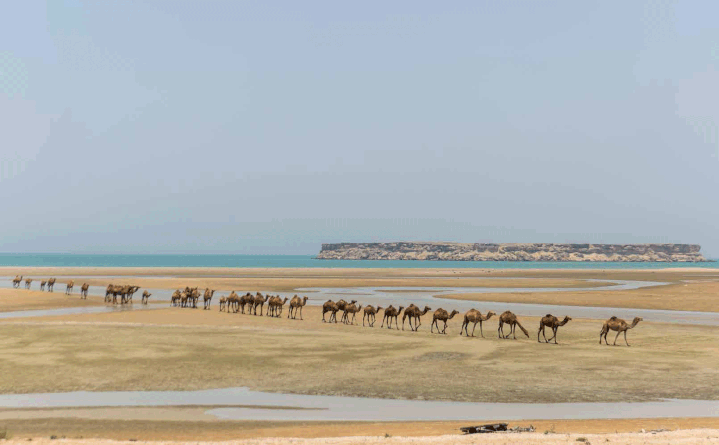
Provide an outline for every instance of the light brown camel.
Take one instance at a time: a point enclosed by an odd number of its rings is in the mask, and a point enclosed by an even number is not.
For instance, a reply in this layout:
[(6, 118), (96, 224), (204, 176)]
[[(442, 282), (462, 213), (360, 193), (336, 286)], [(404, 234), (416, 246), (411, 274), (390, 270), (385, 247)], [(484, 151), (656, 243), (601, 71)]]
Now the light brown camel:
[(222, 312), (225, 308), (227, 303), (227, 299), (225, 296), (221, 296), (219, 299), (219, 311)]
[[(299, 309), (300, 315), (300, 319), (303, 320), (302, 315), (302, 309), (306, 304), (309, 297), (305, 296), (301, 299), (296, 295), (295, 295), (290, 302), (288, 314), (288, 318), (296, 319), (297, 314), (297, 310)], [(294, 315), (292, 314), (294, 309)]]
[(54, 292), (54, 287), (56, 280), (57, 279), (53, 277), (49, 279), (47, 283), (49, 293), (50, 292)]
[[(239, 312), (242, 298), (245, 298), (245, 296), (241, 297), (233, 290), (230, 294), (226, 299), (226, 310), (228, 313), (232, 312), (236, 313)], [(243, 310), (244, 312), (244, 305)]]
[(149, 297), (153, 294), (149, 293), (147, 290), (144, 290), (142, 296), (142, 304), (147, 305), (149, 301)]
[(398, 317), (404, 308), (402, 305), (398, 308), (394, 308), (391, 304), (384, 312), (383, 321), (381, 325), (382, 328), (386, 319), (388, 322), (388, 329), (391, 329), (391, 325), (393, 318), (395, 322), (396, 329), (399, 330), (398, 323)]
[[(514, 335), (514, 339), (516, 339), (516, 327), (518, 326), (527, 337), (529, 337), (528, 332), (519, 322), (515, 314), (509, 311), (505, 311), (500, 315), (499, 320), (498, 334), (499, 338), (507, 339), (510, 335)], [(503, 331), (503, 326), (506, 322), (510, 327), (510, 333), (505, 337)]]
[[(416, 332), (421, 325), (421, 317), (432, 309), (426, 305), (423, 311), (422, 311), (416, 306), (412, 304), (405, 311), (403, 315), (403, 326), (402, 330), (404, 330), (405, 319), (409, 317), (409, 325), (411, 330)], [(415, 325), (413, 329), (412, 322), (414, 318)]]
[(26, 289), (30, 289), (31, 288), (31, 284), (33, 280), (32, 278), (28, 278), (26, 279), (25, 280), (25, 287)]
[(82, 299), (87, 299), (89, 288), (89, 284), (87, 283), (83, 283), (83, 284), (81, 287), (80, 295)]
[(215, 290), (211, 290), (207, 287), (206, 289), (203, 296), (204, 306), (203, 310), (207, 310), (211, 308), (211, 301), (214, 294)]
[(252, 305), (253, 311), (253, 315), (257, 315), (257, 308), (259, 305), (260, 309), (260, 316), (264, 315), (263, 314), (264, 303), (266, 302), (266, 297), (264, 296), (259, 292), (257, 292), (256, 295), (253, 300), (253, 307)]
[[(558, 327), (563, 326), (568, 323), (571, 319), (571, 317), (567, 316), (561, 321), (556, 317), (550, 314), (546, 314), (540, 321), (540, 324), (538, 332), (538, 342), (540, 342), (539, 334), (541, 333), (544, 338), (546, 343), (548, 343), (553, 339), (555, 340), (555, 344), (558, 344), (556, 339), (557, 335)], [(552, 329), (553, 335), (548, 341), (545, 334), (545, 330), (546, 326)]]
[(617, 335), (615, 336), (614, 345), (616, 345), (616, 341), (620, 333), (624, 333), (625, 342), (627, 346), (629, 346), (626, 335), (627, 330), (632, 329), (641, 321), (644, 319), (640, 317), (635, 317), (631, 325), (628, 324), (625, 320), (617, 318), (618, 317), (614, 316), (607, 320), (604, 324), (600, 333), (600, 339), (599, 343), (601, 346), (602, 335), (604, 338), (604, 342), (608, 345), (607, 339), (606, 338), (609, 330), (617, 331)]
[(369, 327), (373, 327), (376, 320), (376, 314), (382, 309), (381, 305), (376, 308), (375, 309), (372, 305), (368, 305), (364, 310), (363, 317), (363, 326), (365, 326), (365, 317), (367, 320)]
[(480, 333), (483, 339), (483, 332), (482, 325), (483, 321), (486, 321), (496, 314), (495, 312), (489, 311), (485, 317), (481, 315), (480, 311), (475, 309), (471, 309), (466, 313), (465, 313), (462, 327), (460, 331), (460, 335), (462, 335), (462, 330), (464, 330), (465, 335), (470, 336), (468, 332), (468, 327), (469, 323), (473, 323), (473, 331), (470, 337), (474, 337), (474, 332), (476, 328), (478, 322), (480, 326)]
[(273, 316), (280, 318), (284, 305), (288, 300), (288, 296), (283, 299), (279, 296), (273, 297), (270, 306), (270, 310)]
[[(456, 315), (459, 314), (459, 311), (453, 310), (450, 315), (445, 309), (439, 308), (434, 312), (433, 317), (433, 321), (431, 327), (431, 333), (433, 333), (433, 328), (436, 324), (439, 333), (446, 334), (447, 321), (451, 319)], [(444, 322), (443, 330), (440, 332), (438, 324), (438, 319)]]
[(181, 291), (179, 290), (175, 290), (172, 295), (171, 298), (171, 306), (178, 306), (180, 302), (181, 296)]
[(70, 280), (66, 285), (66, 295), (70, 295), (72, 292), (74, 285), (74, 280)]
[[(343, 313), (342, 320), (344, 324), (350, 324), (354, 325), (355, 318), (357, 313), (362, 309), (362, 305), (358, 305), (354, 303), (346, 305)], [(351, 322), (349, 317), (350, 313), (352, 316)]]
[(13, 286), (13, 288), (19, 288), (23, 279), (23, 276), (19, 275), (21, 276), (17, 276), (12, 280)]
[(345, 300), (341, 299), (336, 303), (337, 309), (337, 310), (332, 313), (330, 317), (329, 322), (332, 322), (333, 318), (335, 323), (337, 323), (336, 316), (337, 312), (340, 311), (344, 311), (347, 305), (350, 304), (355, 304), (358, 302), (355, 300), (351, 300), (348, 304)]
[(47, 283), (47, 280), (42, 280), (40, 284), (40, 290), (43, 291), (44, 291)]

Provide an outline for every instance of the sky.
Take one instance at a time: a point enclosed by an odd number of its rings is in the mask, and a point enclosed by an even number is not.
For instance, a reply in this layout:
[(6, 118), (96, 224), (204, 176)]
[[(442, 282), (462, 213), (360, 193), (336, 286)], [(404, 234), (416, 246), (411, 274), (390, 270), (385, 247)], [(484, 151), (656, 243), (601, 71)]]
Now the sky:
[(719, 6), (719, 1), (617, 1), (451, 1), (156, 1), (102, 2), (25, 0), (3, 4), (0, 20), (0, 252), (161, 253), (315, 254), (326, 242), (427, 241), (492, 242), (699, 243), (707, 256), (719, 257)]

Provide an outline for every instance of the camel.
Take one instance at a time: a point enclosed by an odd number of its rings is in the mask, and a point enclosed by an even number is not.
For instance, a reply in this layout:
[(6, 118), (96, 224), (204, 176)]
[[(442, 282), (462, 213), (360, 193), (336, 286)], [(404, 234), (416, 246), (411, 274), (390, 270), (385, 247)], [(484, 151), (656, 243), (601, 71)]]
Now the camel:
[[(405, 319), (409, 318), (409, 325), (411, 330), (416, 332), (421, 325), (421, 317), (432, 309), (426, 305), (422, 312), (418, 307), (413, 304), (411, 304), (405, 311), (403, 315), (403, 326), (402, 330), (404, 330), (404, 325)], [(412, 319), (416, 320), (414, 328), (412, 326)]]
[(47, 280), (42, 280), (40, 284), (40, 290), (43, 291), (44, 291), (47, 283)]
[(381, 325), (382, 328), (386, 319), (388, 322), (388, 329), (391, 329), (392, 318), (395, 322), (396, 329), (399, 330), (398, 323), (398, 317), (404, 308), (405, 307), (401, 306), (397, 309), (390, 305), (384, 312), (383, 321)]
[(203, 298), (204, 304), (204, 308), (205, 310), (210, 309), (211, 304), (211, 300), (214, 294), (215, 290), (211, 290), (208, 288), (206, 288)]
[[(538, 342), (540, 342), (539, 336), (540, 332), (544, 338), (546, 343), (548, 343), (553, 339), (555, 340), (555, 344), (557, 344), (556, 336), (557, 336), (558, 327), (563, 326), (571, 320), (571, 317), (567, 316), (560, 322), (558, 318), (549, 314), (548, 314), (540, 320), (540, 324), (538, 332)], [(545, 327), (552, 329), (553, 335), (548, 341), (545, 334)]]
[[(235, 313), (239, 312), (241, 301), (240, 297), (236, 294), (234, 290), (233, 290), (226, 300), (226, 309), (229, 314), (231, 310)], [(244, 304), (243, 306), (243, 314), (244, 312)]]
[[(346, 305), (343, 313), (342, 320), (344, 324), (350, 324), (354, 325), (355, 318), (357, 313), (362, 309), (361, 305), (357, 306), (354, 302), (353, 304)], [(352, 315), (352, 319), (350, 323), (349, 317), (350, 313)]]
[(70, 280), (66, 285), (66, 295), (70, 295), (74, 286), (74, 280)]
[(477, 323), (481, 324), (480, 325), (480, 333), (483, 339), (484, 338), (483, 334), (482, 325), (483, 321), (486, 321), (496, 314), (495, 312), (489, 311), (486, 316), (482, 316), (478, 310), (472, 309), (464, 314), (464, 319), (462, 327), (460, 331), (460, 335), (462, 335), (462, 329), (469, 338), (468, 327), (469, 323), (473, 323), (473, 331), (470, 337), (474, 337), (474, 332), (476, 328)]
[(152, 294), (145, 290), (142, 295), (142, 304), (147, 305), (149, 300), (149, 298)]
[(337, 304), (331, 300), (329, 300), (323, 304), (322, 314), (323, 316), (322, 321), (327, 322), (325, 319), (325, 314), (330, 311), (330, 315), (329, 322), (330, 322), (334, 319), (336, 324), (336, 313), (340, 310)]
[[(302, 309), (306, 304), (309, 297), (305, 296), (301, 299), (296, 295), (295, 295), (290, 302), (289, 310), (288, 314), (288, 318), (296, 319), (297, 314), (297, 310), (299, 309), (300, 315), (300, 319), (303, 320), (302, 315)], [(292, 317), (293, 311), (294, 308), (294, 314)]]
[(221, 296), (219, 300), (219, 311), (222, 312), (225, 308), (227, 304), (227, 298), (223, 296)]
[(284, 305), (288, 300), (287, 296), (283, 299), (279, 295), (273, 297), (268, 300), (268, 315), (273, 316), (279, 318), (281, 314)]
[(21, 283), (23, 279), (23, 276), (17, 276), (12, 280), (13, 286), (13, 288), (19, 288)]
[[(454, 309), (450, 315), (445, 309), (439, 308), (434, 312), (433, 317), (433, 321), (431, 327), (431, 333), (433, 333), (433, 328), (435, 324), (438, 329), (438, 333), (446, 334), (447, 321), (451, 319), (460, 312)], [(443, 330), (439, 333), (438, 319), (444, 322)]]
[(182, 291), (180, 295), (180, 307), (184, 308), (189, 306), (189, 296), (187, 292), (186, 291)]
[(245, 314), (245, 306), (249, 307), (248, 308), (248, 314), (251, 313), (254, 302), (254, 297), (248, 292), (237, 300), (237, 308), (236, 312), (241, 309), (242, 314)]
[(29, 278), (25, 279), (25, 288), (29, 290), (31, 288), (32, 278)]
[(50, 278), (47, 283), (49, 293), (50, 292), (54, 292), (54, 285), (56, 281), (56, 278), (52, 277), (54, 278)]
[(257, 315), (256, 311), (258, 306), (260, 307), (260, 316), (262, 316), (263, 312), (264, 303), (266, 302), (266, 298), (259, 292), (258, 291), (252, 302), (253, 315)]
[(81, 290), (80, 295), (82, 299), (87, 299), (89, 288), (89, 284), (87, 283), (83, 283), (82, 287), (81, 285)]
[[(514, 339), (516, 340), (516, 326), (518, 326), (527, 337), (529, 337), (528, 332), (519, 322), (515, 314), (509, 311), (504, 311), (500, 316), (499, 321), (498, 334), (499, 338), (508, 339), (510, 335), (514, 335)], [(510, 327), (510, 333), (505, 337), (503, 331), (503, 326), (506, 322)]]
[(329, 321), (330, 323), (334, 318), (334, 322), (337, 323), (336, 317), (336, 313), (339, 311), (344, 311), (347, 305), (350, 304), (355, 304), (358, 302), (355, 300), (353, 300), (348, 303), (345, 300), (341, 299), (336, 303), (337, 310), (333, 311)]
[(178, 306), (180, 302), (181, 296), (181, 291), (179, 290), (175, 290), (172, 295), (171, 298), (171, 306)]
[(628, 324), (625, 320), (617, 318), (618, 317), (614, 316), (607, 320), (604, 324), (600, 332), (600, 339), (599, 343), (601, 346), (602, 335), (604, 338), (604, 342), (608, 345), (607, 339), (606, 338), (609, 330), (617, 331), (617, 335), (615, 336), (614, 345), (616, 345), (616, 341), (620, 333), (624, 333), (625, 342), (627, 346), (629, 346), (626, 335), (627, 330), (632, 329), (641, 321), (644, 319), (640, 317), (635, 317), (631, 325)]
[(373, 327), (376, 320), (376, 314), (382, 309), (381, 305), (375, 308), (371, 305), (369, 305), (364, 309), (363, 320), (363, 326), (365, 326), (365, 317), (367, 320), (369, 327)]

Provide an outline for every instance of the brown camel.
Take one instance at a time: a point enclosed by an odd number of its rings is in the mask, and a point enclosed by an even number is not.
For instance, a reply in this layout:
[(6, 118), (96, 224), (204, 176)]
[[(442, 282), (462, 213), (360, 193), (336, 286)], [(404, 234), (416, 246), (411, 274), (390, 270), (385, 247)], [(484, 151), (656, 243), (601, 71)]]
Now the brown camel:
[(625, 320), (617, 318), (618, 317), (614, 316), (607, 320), (604, 324), (600, 333), (600, 339), (599, 343), (601, 346), (602, 335), (604, 338), (604, 342), (608, 345), (607, 339), (606, 338), (609, 330), (617, 331), (617, 335), (615, 336), (614, 345), (616, 345), (616, 341), (620, 333), (624, 333), (625, 342), (627, 346), (629, 346), (626, 335), (627, 330), (632, 329), (641, 321), (644, 319), (636, 316), (630, 326)]
[(142, 295), (142, 304), (147, 305), (149, 300), (149, 298), (152, 294), (145, 290)]
[[(413, 304), (411, 304), (405, 311), (403, 315), (403, 326), (402, 330), (404, 330), (404, 323), (406, 318), (409, 318), (409, 325), (411, 330), (416, 332), (421, 325), (421, 317), (432, 309), (426, 305), (422, 312), (418, 307)], [(415, 325), (413, 329), (412, 322), (414, 318)]]
[(52, 277), (54, 278), (50, 278), (47, 283), (49, 293), (50, 292), (54, 292), (54, 287), (56, 280), (56, 278)]
[[(288, 318), (296, 319), (297, 314), (297, 310), (299, 309), (300, 315), (300, 319), (303, 320), (302, 315), (302, 309), (306, 304), (309, 297), (305, 296), (301, 299), (296, 295), (295, 295), (290, 302), (289, 310), (288, 314)], [(294, 315), (292, 314), (294, 309)]]
[(260, 309), (260, 316), (262, 316), (263, 312), (264, 304), (266, 301), (266, 297), (264, 296), (259, 292), (257, 292), (252, 302), (253, 314), (253, 315), (257, 315), (257, 308), (259, 305)]
[(66, 295), (70, 295), (72, 292), (74, 286), (74, 282), (75, 281), (71, 280), (66, 284)]
[[(515, 314), (509, 311), (505, 311), (500, 315), (499, 320), (498, 334), (500, 339), (501, 338), (505, 339), (509, 338), (509, 335), (514, 335), (514, 339), (516, 339), (516, 327), (518, 326), (527, 337), (529, 337), (528, 332), (519, 322)], [(503, 326), (506, 322), (510, 327), (510, 333), (505, 337), (503, 331)]]
[(227, 298), (223, 296), (222, 295), (219, 299), (219, 311), (221, 312), (225, 309), (227, 302)]
[[(355, 318), (357, 313), (362, 309), (362, 305), (357, 305), (354, 303), (350, 303), (352, 304), (346, 305), (343, 313), (342, 320), (344, 324), (350, 324), (354, 325)], [(349, 317), (350, 313), (352, 316), (351, 322)]]
[(204, 310), (207, 310), (211, 308), (211, 301), (214, 294), (215, 290), (211, 290), (207, 287), (206, 289), (203, 296), (204, 306)]
[(254, 302), (254, 298), (249, 291), (241, 297), (238, 297), (237, 309), (235, 312), (241, 310), (242, 314), (245, 314), (245, 308), (247, 305), (247, 310), (248, 310), (247, 314), (251, 314)]
[(30, 289), (31, 288), (31, 284), (33, 280), (32, 278), (28, 278), (26, 279), (25, 280), (25, 287), (26, 289)]
[(89, 284), (87, 283), (83, 283), (82, 287), (81, 285), (81, 290), (80, 295), (82, 299), (87, 299), (89, 288)]
[(398, 323), (398, 317), (404, 308), (401, 305), (398, 309), (390, 305), (384, 312), (383, 321), (381, 325), (382, 328), (386, 319), (388, 322), (388, 329), (391, 329), (391, 325), (393, 318), (395, 322), (396, 329), (399, 330)]
[[(546, 343), (548, 343), (553, 339), (555, 340), (555, 344), (558, 344), (556, 339), (557, 335), (558, 327), (563, 326), (572, 320), (570, 316), (565, 316), (564, 320), (560, 321), (557, 317), (548, 314), (540, 320), (540, 324), (538, 332), (538, 342), (540, 342), (539, 336), (540, 332), (544, 338)], [(545, 334), (545, 327), (552, 329), (553, 335), (548, 341)]]
[[(445, 309), (439, 308), (434, 312), (433, 317), (433, 321), (431, 327), (431, 333), (433, 333), (433, 328), (436, 324), (439, 333), (446, 334), (447, 321), (451, 319), (460, 312), (454, 309), (450, 315)], [(438, 319), (444, 322), (443, 330), (440, 332), (438, 324)]]
[(339, 308), (337, 304), (331, 300), (329, 300), (323, 304), (322, 314), (323, 316), (322, 320), (323, 322), (327, 322), (325, 319), (325, 314), (330, 311), (330, 315), (329, 322), (333, 321), (333, 316), (336, 324), (336, 314), (339, 310)]
[(40, 284), (40, 290), (43, 291), (44, 291), (47, 283), (47, 280), (42, 280)]
[(19, 288), (21, 283), (23, 279), (23, 276), (17, 276), (12, 280), (13, 286), (13, 288)]
[(460, 331), (460, 335), (462, 335), (462, 330), (469, 338), (468, 327), (469, 323), (473, 323), (473, 331), (470, 337), (474, 337), (474, 332), (476, 328), (477, 323), (481, 324), (480, 325), (480, 333), (483, 339), (483, 334), (482, 325), (483, 321), (486, 321), (496, 314), (495, 312), (489, 311), (486, 316), (482, 316), (480, 312), (475, 309), (471, 309), (464, 315), (464, 319), (462, 327)]
[(333, 318), (335, 323), (337, 323), (336, 316), (337, 312), (340, 311), (344, 311), (347, 305), (350, 304), (355, 304), (358, 302), (355, 300), (351, 300), (348, 304), (345, 300), (341, 299), (336, 303), (337, 309), (337, 311), (334, 311), (330, 318), (329, 322), (332, 322)]
[(373, 327), (376, 320), (376, 314), (382, 309), (381, 305), (375, 308), (371, 305), (369, 305), (364, 309), (363, 320), (363, 326), (365, 326), (365, 317), (367, 320), (369, 327)]

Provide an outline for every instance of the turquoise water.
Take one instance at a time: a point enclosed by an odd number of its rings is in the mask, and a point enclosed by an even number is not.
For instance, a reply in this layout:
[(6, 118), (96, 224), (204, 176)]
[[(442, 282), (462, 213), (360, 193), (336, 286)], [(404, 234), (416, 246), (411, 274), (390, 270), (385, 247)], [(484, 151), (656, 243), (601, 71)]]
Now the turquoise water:
[(0, 255), (0, 266), (55, 267), (218, 267), (265, 268), (441, 268), (528, 269), (650, 269), (688, 267), (715, 269), (719, 268), (719, 262), (693, 263), (634, 263), (612, 262), (595, 263), (583, 262), (513, 262), (503, 261), (481, 262), (447, 261), (421, 261), (369, 260), (358, 261), (346, 260), (317, 260), (311, 255), (145, 255), (103, 254), (19, 254), (5, 253)]

